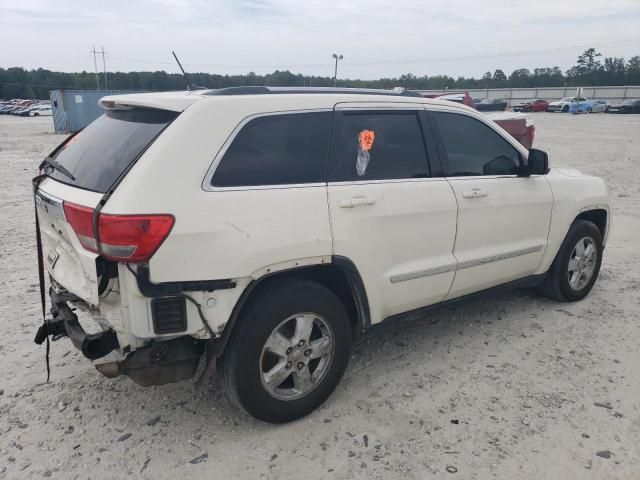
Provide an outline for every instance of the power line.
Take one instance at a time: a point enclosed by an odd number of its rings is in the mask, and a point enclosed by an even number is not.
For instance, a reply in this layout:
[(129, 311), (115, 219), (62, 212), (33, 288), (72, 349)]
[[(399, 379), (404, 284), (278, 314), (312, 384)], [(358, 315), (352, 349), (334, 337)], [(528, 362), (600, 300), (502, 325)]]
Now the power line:
[[(93, 89), (83, 88), (78, 88), (71, 85), (60, 85), (38, 84), (31, 83), (13, 82), (0, 82), (0, 85), (13, 86), (26, 86), (48, 88), (57, 89), (76, 90), (93, 91)], [(152, 92), (159, 91), (167, 91), (163, 90), (144, 88), (146, 89), (143, 90)], [(170, 75), (177, 75), (175, 74), (167, 74)]]
[[(454, 56), (424, 57), (405, 59), (362, 59), (361, 61), (349, 62), (345, 62), (345, 66), (352, 67), (376, 65), (405, 65), (430, 62), (442, 62), (510, 57), (524, 56), (545, 53), (550, 53), (574, 50), (578, 48), (585, 48), (622, 43), (639, 40), (637, 37), (600, 42), (592, 42), (587, 44), (583, 44), (560, 47), (554, 47), (542, 49), (522, 50), (488, 54)], [(326, 67), (327, 63), (321, 63), (293, 64), (221, 64), (199, 63), (182, 63), (186, 66), (197, 67), (224, 68), (275, 68)], [(132, 59), (116, 57), (111, 57), (113, 60), (128, 63), (133, 63), (157, 65), (174, 65), (174, 62), (154, 61), (139, 59)]]
[(107, 74), (105, 56), (106, 52), (104, 50), (104, 46), (102, 46), (100, 52), (97, 52), (102, 54), (103, 69), (104, 73), (104, 78), (105, 90), (108, 89), (107, 80)]
[(94, 60), (94, 64), (96, 80), (96, 89), (98, 90), (100, 89), (99, 84), (99, 77), (96, 54), (102, 55), (103, 71), (104, 75), (104, 87), (105, 91), (108, 88), (107, 83), (107, 74), (105, 56), (106, 52), (104, 50), (104, 46), (102, 46), (100, 51), (96, 51), (95, 46), (93, 46), (91, 51), (89, 52), (93, 54)]
[(90, 53), (93, 53), (94, 64), (96, 83), (96, 90), (100, 90), (99, 83), (99, 78), (97, 65), (96, 54), (99, 53), (95, 50), (95, 46), (92, 46), (92, 51), (91, 49)]

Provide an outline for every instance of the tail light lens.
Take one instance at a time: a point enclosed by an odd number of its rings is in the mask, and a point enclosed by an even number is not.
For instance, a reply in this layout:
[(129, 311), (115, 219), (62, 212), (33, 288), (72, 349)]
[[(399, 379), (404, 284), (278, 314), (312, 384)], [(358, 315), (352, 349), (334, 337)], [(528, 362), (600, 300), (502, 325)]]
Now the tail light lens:
[(63, 205), (66, 219), (71, 225), (79, 241), (85, 249), (98, 254), (98, 249), (96, 240), (93, 229), (93, 209), (71, 203), (64, 202)]
[(72, 227), (79, 241), (86, 250), (100, 254), (106, 258), (117, 261), (137, 262), (148, 261), (162, 244), (172, 229), (174, 222), (174, 216), (165, 214), (151, 215), (126, 215), (98, 214), (99, 245), (97, 241), (93, 226), (93, 209), (64, 201), (64, 209), (66, 218)]

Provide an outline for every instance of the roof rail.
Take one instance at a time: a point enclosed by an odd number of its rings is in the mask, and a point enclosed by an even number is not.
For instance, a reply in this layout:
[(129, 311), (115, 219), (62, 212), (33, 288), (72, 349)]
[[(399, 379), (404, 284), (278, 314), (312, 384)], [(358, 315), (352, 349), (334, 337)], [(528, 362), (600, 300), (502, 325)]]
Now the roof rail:
[(242, 95), (281, 94), (350, 94), (373, 95), (401, 96), (408, 97), (418, 97), (423, 98), (423, 95), (415, 91), (405, 90), (399, 91), (376, 89), (352, 88), (316, 87), (278, 87), (256, 86), (242, 86), (240, 87), (228, 87), (209, 91), (203, 93), (204, 95), (217, 96)]

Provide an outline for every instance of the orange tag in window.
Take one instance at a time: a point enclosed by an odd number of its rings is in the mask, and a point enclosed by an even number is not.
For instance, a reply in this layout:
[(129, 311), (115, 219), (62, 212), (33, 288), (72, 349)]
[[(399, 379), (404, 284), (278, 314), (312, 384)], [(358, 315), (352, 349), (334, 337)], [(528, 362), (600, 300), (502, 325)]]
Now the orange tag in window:
[(359, 140), (360, 144), (365, 151), (370, 151), (373, 145), (375, 138), (375, 132), (371, 130), (364, 130), (359, 133)]

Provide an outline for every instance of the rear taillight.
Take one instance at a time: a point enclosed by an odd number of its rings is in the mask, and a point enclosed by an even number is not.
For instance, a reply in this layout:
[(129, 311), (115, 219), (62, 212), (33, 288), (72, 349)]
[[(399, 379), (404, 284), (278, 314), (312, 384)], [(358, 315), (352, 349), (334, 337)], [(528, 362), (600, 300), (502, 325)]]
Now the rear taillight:
[(71, 225), (79, 241), (84, 248), (92, 252), (97, 253), (98, 250), (93, 228), (93, 214), (94, 210), (90, 208), (71, 203), (65, 202), (63, 204), (66, 219)]
[(89, 251), (100, 254), (106, 258), (117, 261), (137, 262), (148, 261), (158, 249), (170, 232), (174, 223), (174, 216), (165, 214), (151, 215), (124, 215), (98, 214), (98, 244), (93, 226), (93, 209), (64, 201), (64, 208), (66, 219), (71, 225), (82, 246)]
[(99, 238), (99, 245), (100, 253), (106, 257), (115, 260), (124, 260), (134, 262), (146, 261), (150, 259), (166, 238), (173, 227), (174, 217), (170, 215), (122, 215), (100, 214), (98, 218)]

